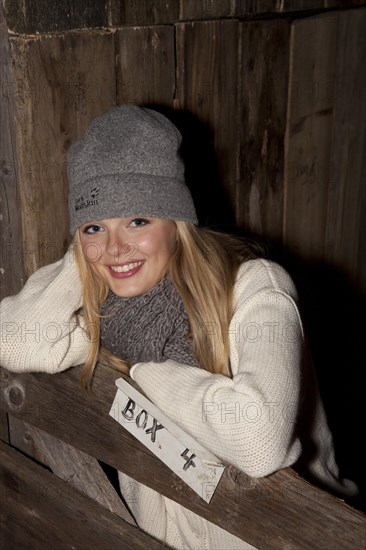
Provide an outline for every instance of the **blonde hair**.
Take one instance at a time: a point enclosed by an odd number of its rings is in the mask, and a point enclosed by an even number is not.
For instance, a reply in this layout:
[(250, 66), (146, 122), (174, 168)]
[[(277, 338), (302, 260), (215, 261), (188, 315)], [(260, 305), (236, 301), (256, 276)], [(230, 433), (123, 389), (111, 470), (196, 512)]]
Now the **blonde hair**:
[[(187, 222), (177, 221), (177, 246), (167, 270), (183, 301), (189, 320), (194, 353), (202, 367), (211, 372), (230, 376), (228, 327), (232, 316), (232, 307), (233, 289), (238, 269), (242, 262), (257, 256), (247, 241), (235, 236), (199, 227)], [(83, 306), (82, 311), (88, 336), (91, 342), (90, 351), (82, 372), (81, 381), (85, 387), (90, 387), (92, 376), (97, 362), (106, 362), (118, 370), (127, 374), (130, 367), (129, 363), (113, 355), (100, 346), (100, 305), (107, 297), (108, 287), (94, 275), (85, 258), (80, 244), (79, 229), (74, 238), (75, 256), (83, 285)]]

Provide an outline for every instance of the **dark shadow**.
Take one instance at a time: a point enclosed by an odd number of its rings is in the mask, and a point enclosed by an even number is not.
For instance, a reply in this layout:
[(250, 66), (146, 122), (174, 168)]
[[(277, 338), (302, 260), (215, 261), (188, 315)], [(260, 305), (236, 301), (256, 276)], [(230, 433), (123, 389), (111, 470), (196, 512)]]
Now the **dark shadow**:
[(123, 498), (121, 492), (118, 478), (118, 474), (117, 470), (113, 467), (99, 460), (99, 464), (103, 470), (112, 486), (116, 491), (118, 495), (121, 499)]
[(364, 447), (366, 386), (366, 373), (364, 352), (366, 295), (356, 288), (348, 276), (339, 269), (325, 263), (300, 260), (274, 244), (270, 254), (272, 258), (285, 267), (291, 275), (298, 290), (300, 309), (318, 379), (320, 390), (329, 424), (334, 440), (336, 459), (342, 477), (352, 479), (360, 488), (360, 495), (349, 503), (366, 513), (366, 476)]
[(161, 113), (174, 123), (181, 133), (183, 138), (180, 152), (185, 165), (185, 176), (187, 185), (191, 191), (200, 225), (216, 226), (220, 225), (235, 226), (235, 215), (227, 193), (220, 184), (221, 179), (220, 172), (220, 164), (214, 149), (213, 132), (209, 125), (204, 123), (196, 116), (185, 110), (175, 110), (165, 106), (153, 104), (145, 104), (144, 107), (153, 109)]

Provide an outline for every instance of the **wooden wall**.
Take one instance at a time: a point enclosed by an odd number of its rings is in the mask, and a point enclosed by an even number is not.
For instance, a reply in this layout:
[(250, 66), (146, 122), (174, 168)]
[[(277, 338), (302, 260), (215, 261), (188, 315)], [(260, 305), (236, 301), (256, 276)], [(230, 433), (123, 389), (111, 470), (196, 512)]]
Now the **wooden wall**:
[(69, 241), (65, 160), (69, 145), (84, 132), (91, 120), (112, 106), (126, 102), (154, 105), (170, 114), (186, 135), (187, 173), (201, 221), (229, 228), (235, 225), (268, 241), (271, 253), (288, 267), (297, 282), (322, 388), (345, 471), (365, 486), (364, 456), (359, 445), (365, 377), (361, 356), (363, 308), (366, 288), (365, 201), (366, 162), (365, 123), (366, 93), (364, 63), (366, 56), (366, 1), (358, 0), (156, 0), (92, 2), (60, 2), (4, 0), (6, 22), (2, 22), (1, 138), (4, 144), (2, 162), (2, 296), (16, 292), (32, 271), (63, 256)]
[[(19, 181), (26, 275), (62, 255), (68, 242), (67, 185), (65, 174), (65, 155), (71, 142), (82, 134), (92, 119), (113, 105), (128, 102), (159, 105), (185, 111), (197, 117), (195, 129), (201, 124), (202, 136), (211, 138), (212, 152), (202, 143), (203, 156), (195, 158), (190, 173), (202, 220), (217, 224), (233, 223), (284, 246), (304, 259), (325, 261), (343, 269), (359, 287), (365, 288), (364, 244), (361, 236), (365, 227), (363, 182), (365, 173), (365, 81), (362, 70), (365, 50), (365, 9), (334, 10), (313, 15), (312, 9), (363, 5), (362, 2), (323, 2), (314, 0), (305, 2), (248, 2), (217, 0), (152, 1), (135, 2), (110, 1), (104, 8), (97, 2), (82, 11), (72, 1), (67, 12), (60, 2), (49, 8), (52, 3), (6, 1), (5, 5), (10, 35), (10, 73), (2, 87), (2, 96), (15, 102), (15, 135), (19, 169)], [(205, 193), (210, 191), (209, 180), (213, 181), (211, 191), (216, 194), (219, 181), (227, 203), (210, 209)], [(101, 30), (86, 30), (90, 25)]]

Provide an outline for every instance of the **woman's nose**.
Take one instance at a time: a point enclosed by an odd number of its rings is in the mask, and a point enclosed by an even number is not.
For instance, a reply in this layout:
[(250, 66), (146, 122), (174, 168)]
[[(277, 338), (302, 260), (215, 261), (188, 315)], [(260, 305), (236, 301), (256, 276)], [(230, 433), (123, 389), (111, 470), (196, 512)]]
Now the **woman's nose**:
[(132, 244), (122, 236), (114, 234), (110, 236), (107, 245), (107, 251), (109, 255), (113, 257), (113, 261), (122, 263), (124, 261), (123, 258), (130, 254)]

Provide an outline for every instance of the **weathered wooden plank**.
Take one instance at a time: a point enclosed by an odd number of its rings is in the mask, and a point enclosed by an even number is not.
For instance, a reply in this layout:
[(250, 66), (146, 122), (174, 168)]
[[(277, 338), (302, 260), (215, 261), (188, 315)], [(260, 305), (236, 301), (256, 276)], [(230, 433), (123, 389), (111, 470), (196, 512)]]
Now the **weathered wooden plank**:
[(0, 57), (1, 61), (0, 68), (1, 95), (0, 100), (0, 122), (1, 126), (0, 137), (0, 181), (1, 185), (0, 206), (0, 237), (1, 241), (0, 252), (0, 300), (4, 297), (19, 292), (23, 285), (24, 270), (22, 252), (22, 230), (21, 223), (17, 155), (14, 131), (14, 97), (12, 93), (8, 33), (2, 3), (0, 9)]
[(5, 9), (9, 28), (12, 32), (27, 34), (70, 30), (75, 29), (103, 27), (107, 26), (107, 7), (105, 2), (85, 0), (73, 0), (66, 2), (61, 2), (58, 0), (5, 0)]
[(109, 0), (108, 4), (109, 14), (109, 26), (115, 26), (134, 25), (138, 26), (143, 25), (152, 25), (172, 23), (178, 20), (179, 14), (179, 0), (126, 0)]
[[(336, 55), (337, 67), (334, 89), (333, 127), (330, 156), (330, 176), (328, 194), (328, 205), (325, 240), (325, 259), (331, 264), (341, 268), (351, 279), (353, 283), (362, 282), (361, 273), (366, 273), (366, 256), (359, 253), (360, 241), (365, 241), (365, 234), (361, 230), (361, 220), (365, 206), (366, 195), (365, 191), (366, 179), (366, 136), (365, 132), (366, 120), (366, 73), (364, 69), (364, 61), (366, 57), (366, 8), (355, 11), (342, 12), (338, 13), (338, 39)], [(366, 279), (359, 287), (366, 290)], [(351, 96), (355, 99), (350, 101)]]
[(232, 0), (205, 0), (201, 1), (193, 0), (180, 0), (180, 20), (186, 20), (205, 19), (226, 17), (235, 15), (236, 9), (236, 2)]
[(9, 29), (14, 32), (24, 34), (59, 32), (76, 29), (88, 29), (108, 27), (151, 25), (175, 23), (176, 21), (236, 17), (254, 17), (298, 12), (305, 13), (310, 11), (354, 7), (365, 5), (366, 0), (109, 0), (105, 2), (85, 0), (74, 0), (67, 2), (60, 2), (56, 0), (4, 0)]
[[(1, 85), (0, 96), (0, 228), (0, 300), (6, 296), (17, 293), (23, 285), (24, 270), (20, 208), (17, 154), (15, 142), (14, 127), (14, 96), (9, 92), (11, 79), (9, 45), (7, 25), (4, 15), (4, 10), (2, 2), (0, 8), (0, 81)], [(9, 442), (8, 418), (6, 413), (0, 413), (0, 440)]]
[(191, 20), (233, 17), (256, 17), (273, 14), (274, 15), (296, 12), (308, 12), (314, 10), (322, 10), (336, 8), (346, 8), (365, 4), (365, 0), (180, 0), (180, 20)]
[(9, 443), (9, 434), (8, 417), (7, 413), (3, 412), (0, 412), (0, 440), (6, 443)]
[[(361, 236), (366, 234), (366, 193), (363, 193), (361, 200), (360, 217), (359, 226), (360, 236), (359, 240), (358, 257), (361, 259), (358, 267), (357, 274), (356, 286), (362, 293), (365, 298), (366, 294), (366, 267), (364, 259), (366, 258), (366, 240)], [(365, 311), (364, 307), (362, 311)]]
[(175, 61), (174, 30), (173, 26), (156, 26), (152, 27), (125, 28), (116, 32), (116, 70), (117, 92), (117, 103), (154, 104), (160, 104), (168, 106), (172, 106), (175, 88)]
[[(115, 392), (114, 380), (121, 375), (107, 367), (97, 367), (92, 394), (82, 391), (79, 384), (80, 368), (76, 367), (58, 375), (33, 374), (17, 375), (2, 370), (2, 406), (16, 416), (31, 423), (104, 462), (122, 471), (240, 537), (259, 548), (300, 550), (317, 548), (321, 549), (348, 550), (362, 547), (365, 541), (366, 517), (337, 499), (305, 482), (289, 469), (280, 471), (266, 478), (259, 479), (251, 478), (231, 466), (227, 467), (209, 506), (163, 464), (108, 415)], [(203, 487), (206, 492), (211, 487)]]
[(186, 122), (187, 135), (185, 140), (186, 172), (187, 182), (191, 189), (200, 221), (215, 225), (233, 224), (236, 199), (237, 126), (238, 62), (239, 23), (235, 20), (188, 23), (176, 25), (177, 80), (176, 99), (175, 104), (180, 110), (187, 110)]
[(337, 79), (335, 54), (337, 41), (338, 14), (331, 14), (296, 21), (292, 24), (288, 108), (285, 155), (284, 243), (288, 249), (302, 257), (318, 260), (324, 258), (324, 249), (328, 186), (331, 175), (330, 168), (330, 151), (332, 136), (334, 100), (334, 86)]
[(94, 117), (109, 109), (115, 102), (114, 40), (112, 33), (98, 32), (59, 35), (28, 39), (16, 37), (11, 38), (12, 81), (11, 85), (16, 104), (16, 140), (19, 162), (19, 181), (24, 244), (25, 270), (27, 276), (41, 266), (56, 260), (62, 256), (69, 242), (68, 211), (67, 204), (68, 186), (66, 178), (66, 153), (71, 143), (80, 136)]
[(287, 99), (289, 58), (290, 22), (282, 19), (241, 24), (241, 64), (239, 69), (241, 81), (238, 117), (239, 139), (239, 149), (236, 217), (238, 225), (249, 229), (251, 233), (264, 236), (280, 243), (282, 239), (282, 230), (284, 183), (284, 138), (286, 126)]
[[(357, 7), (365, 5), (365, 0), (325, 0), (325, 7), (328, 8), (340, 8), (344, 9), (352, 7)], [(291, 1), (295, 1), (297, 0), (293, 0)]]
[(107, 550), (114, 548), (141, 550), (148, 548), (160, 549), (164, 546), (138, 529), (128, 524), (93, 500), (87, 497), (45, 469), (4, 444), (0, 442), (0, 454), (1, 490), (2, 504), (0, 514), (0, 548), (15, 548), (45, 550), (51, 547), (56, 548), (82, 550), (86, 548), (97, 550)]
[(129, 523), (136, 526), (135, 521), (112, 485), (104, 471), (96, 459), (57, 438), (29, 424), (9, 415), (10, 433), (10, 442), (11, 446), (21, 451), (51, 469), (53, 473), (76, 488), (84, 494), (93, 499)]
[[(317, 9), (324, 9), (326, 6), (327, 0), (285, 0), (268, 2), (267, 0), (260, 0), (257, 2), (254, 0), (250, 0), (249, 4), (253, 10), (265, 10), (269, 12), (276, 13), (283, 13), (297, 11), (305, 11)], [(238, 0), (238, 4), (243, 4), (242, 0)]]
[[(359, 427), (353, 420), (363, 414), (365, 374), (362, 364), (362, 332), (365, 298), (360, 292), (365, 286), (365, 282), (356, 282), (365, 264), (358, 244), (364, 240), (361, 230), (363, 213), (361, 209), (365, 194), (361, 189), (365, 184), (365, 143), (364, 131), (365, 113), (365, 95), (362, 64), (365, 46), (364, 33), (363, 9), (350, 12), (339, 11), (333, 14), (299, 21), (293, 24), (288, 125), (286, 136), (286, 193), (284, 219), (284, 243), (303, 260), (307, 260), (299, 268), (303, 312), (329, 422), (333, 432), (338, 463), (342, 470), (355, 476), (365, 499), (366, 477), (357, 435)], [(347, 364), (347, 381), (344, 377), (344, 364)], [(340, 394), (343, 402), (342, 411), (339, 406)], [(346, 325), (340, 323), (340, 319), (346, 320)]]

